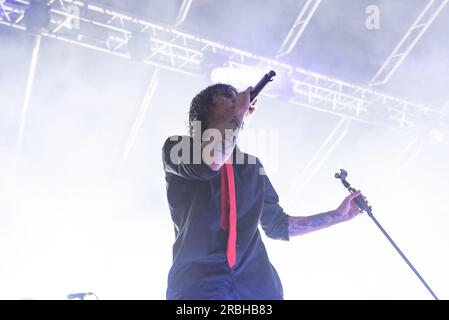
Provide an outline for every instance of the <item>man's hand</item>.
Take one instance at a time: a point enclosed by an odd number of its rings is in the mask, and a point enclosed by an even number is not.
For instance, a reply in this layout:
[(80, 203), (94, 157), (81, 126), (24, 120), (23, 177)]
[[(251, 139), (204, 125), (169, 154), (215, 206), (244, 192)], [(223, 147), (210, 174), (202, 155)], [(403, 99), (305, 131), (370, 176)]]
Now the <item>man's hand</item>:
[[(360, 195), (361, 195), (361, 191), (358, 191), (353, 193), (346, 197), (337, 209), (335, 210), (341, 220), (341, 221), (345, 221), (349, 220), (362, 213), (363, 211), (357, 204), (354, 199)], [(368, 200), (362, 195), (366, 202)]]
[[(206, 147), (213, 150), (209, 154), (213, 160), (209, 167), (215, 171), (219, 170), (224, 163), (229, 159), (235, 147), (237, 138), (246, 116), (250, 114), (251, 110), (250, 95), (253, 87), (248, 87), (244, 92), (215, 95), (213, 98), (213, 106), (209, 121), (209, 129), (213, 129), (218, 130), (219, 135), (215, 135), (212, 143), (207, 137), (202, 144), (203, 151)], [(214, 133), (210, 131), (209, 134)], [(212, 148), (209, 147), (211, 143)]]
[(225, 129), (239, 130), (246, 116), (252, 112), (252, 107), (250, 103), (250, 93), (253, 87), (248, 87), (246, 90), (238, 93), (215, 95), (213, 98), (213, 106), (209, 121), (209, 127), (218, 129), (224, 133)]
[[(363, 212), (356, 203), (354, 199), (362, 193), (358, 191), (346, 197), (337, 209), (332, 211), (304, 217), (289, 217), (289, 223), (288, 228), (289, 236), (295, 236), (304, 234), (334, 225), (341, 222), (347, 221)], [(366, 197), (364, 197), (364, 198), (366, 202)]]
[(235, 105), (238, 116), (244, 118), (250, 110), (251, 106), (250, 99), (250, 94), (253, 88), (252, 87), (248, 87), (245, 91), (240, 92), (236, 94), (235, 99)]
[(256, 109), (256, 105), (255, 107), (257, 100), (258, 99), (254, 100), (251, 104), (250, 108), (249, 109), (248, 116), (252, 115), (255, 111)]

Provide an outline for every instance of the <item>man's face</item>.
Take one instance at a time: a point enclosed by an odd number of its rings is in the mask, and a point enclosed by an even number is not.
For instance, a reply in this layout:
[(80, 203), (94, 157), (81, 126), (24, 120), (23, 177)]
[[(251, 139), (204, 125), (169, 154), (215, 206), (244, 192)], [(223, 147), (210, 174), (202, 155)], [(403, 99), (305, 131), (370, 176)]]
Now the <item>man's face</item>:
[(213, 98), (213, 104), (210, 113), (209, 123), (212, 127), (213, 124), (218, 122), (223, 119), (230, 117), (235, 109), (235, 102), (236, 92), (230, 88), (215, 94)]

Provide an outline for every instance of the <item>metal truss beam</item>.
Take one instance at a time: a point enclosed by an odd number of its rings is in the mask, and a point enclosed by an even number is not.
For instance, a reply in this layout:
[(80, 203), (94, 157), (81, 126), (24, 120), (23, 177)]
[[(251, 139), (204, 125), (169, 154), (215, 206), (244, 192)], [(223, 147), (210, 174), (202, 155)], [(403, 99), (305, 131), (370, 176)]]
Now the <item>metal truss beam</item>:
[(447, 4), (449, 0), (429, 0), (429, 2), (415, 21), (397, 45), (371, 80), (369, 85), (370, 87), (384, 84), (388, 81), (417, 43), (422, 36), (442, 10)]
[(35, 37), (30, 66), (25, 93), (24, 103), (22, 110), (20, 123), (17, 144), (17, 154), (20, 155), (23, 146), (24, 134), (27, 116), (31, 98), (35, 75), (37, 67), (38, 60), (41, 42), (41, 35), (36, 35)]
[(139, 108), (138, 113), (131, 130), (125, 146), (124, 151), (119, 169), (120, 171), (125, 166), (131, 150), (137, 137), (139, 130), (147, 112), (152, 99), (159, 82), (158, 69), (155, 69), (142, 101), (142, 102)]
[[(384, 125), (393, 128), (405, 130), (412, 130), (416, 119), (423, 115), (439, 117), (445, 115), (441, 109), (415, 104), (406, 100), (381, 93), (366, 87), (351, 84), (281, 62), (183, 32), (171, 27), (143, 20), (112, 9), (89, 2), (76, 0), (48, 0), (51, 10), (51, 22), (47, 31), (43, 32), (44, 36), (125, 58), (130, 58), (127, 46), (128, 40), (133, 33), (140, 32), (147, 37), (151, 48), (144, 62), (158, 67), (194, 76), (203, 74), (201, 63), (205, 59), (206, 53), (226, 58), (233, 67), (246, 68), (258, 68), (262, 70), (276, 70), (279, 74), (284, 73), (288, 76), (294, 95), (289, 101), (294, 104), (324, 112), (339, 115), (355, 121)], [(24, 0), (4, 0), (5, 13), (0, 15), (0, 24), (23, 30), (25, 29), (22, 21), (24, 10), (28, 2)], [(70, 19), (79, 19), (79, 28), (60, 26)], [(73, 12), (81, 12), (79, 17), (74, 16)], [(378, 121), (380, 112), (382, 120)]]
[[(443, 111), (427, 106), (415, 104), (399, 98), (377, 92), (365, 87), (353, 85), (336, 79), (331, 78), (308, 71), (296, 68), (292, 80), (295, 97), (289, 100), (295, 104), (325, 112), (344, 116), (351, 120), (368, 123), (375, 125), (384, 125), (392, 128), (407, 129), (413, 129), (416, 119), (422, 116), (439, 117), (443, 116)], [(379, 114), (383, 115), (379, 120)]]
[(175, 27), (179, 27), (180, 24), (184, 22), (190, 9), (191, 5), (193, 0), (183, 0), (175, 23)]
[(300, 38), (308, 24), (311, 18), (315, 12), (321, 1), (322, 0), (307, 0), (294, 23), (290, 29), (287, 35), (277, 53), (276, 57), (278, 58), (286, 55), (290, 53), (298, 42)]

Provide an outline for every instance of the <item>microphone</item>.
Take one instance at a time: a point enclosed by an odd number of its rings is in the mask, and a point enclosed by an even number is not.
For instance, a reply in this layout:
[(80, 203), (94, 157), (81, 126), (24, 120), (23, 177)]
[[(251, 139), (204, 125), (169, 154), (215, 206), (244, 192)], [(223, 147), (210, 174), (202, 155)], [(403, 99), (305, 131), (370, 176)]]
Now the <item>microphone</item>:
[(264, 75), (262, 78), (256, 85), (250, 93), (250, 102), (253, 103), (253, 102), (257, 96), (266, 85), (269, 82), (273, 81), (272, 78), (276, 75), (275, 71), (271, 70), (271, 71)]
[(85, 293), (72, 293), (67, 295), (67, 298), (70, 300), (85, 300), (91, 296), (95, 296), (95, 300), (96, 298), (98, 300), (97, 296), (93, 293), (92, 292), (89, 292)]
[(73, 294), (68, 294), (67, 298), (71, 300), (71, 299), (75, 299), (84, 300), (84, 297), (88, 294), (86, 293), (71, 293)]

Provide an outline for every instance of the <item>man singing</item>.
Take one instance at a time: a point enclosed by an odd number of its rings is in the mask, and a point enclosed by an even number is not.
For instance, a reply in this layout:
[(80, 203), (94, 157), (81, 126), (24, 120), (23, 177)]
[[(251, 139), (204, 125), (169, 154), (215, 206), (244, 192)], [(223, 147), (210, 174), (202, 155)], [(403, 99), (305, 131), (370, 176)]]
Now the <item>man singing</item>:
[(291, 237), (321, 229), (353, 218), (362, 212), (353, 199), (360, 195), (360, 191), (347, 196), (336, 210), (309, 216), (288, 216), (279, 204), (279, 197), (264, 172), (262, 165), (258, 159), (240, 151), (236, 144), (237, 138), (245, 119), (254, 112), (255, 106), (250, 103), (251, 87), (240, 93), (230, 85), (215, 84), (201, 91), (192, 101), (189, 114), (190, 136), (176, 136), (168, 138), (163, 147), (163, 163), (167, 186), (167, 196), (176, 238), (173, 247), (173, 262), (168, 278), (167, 299), (283, 299), (283, 290), (279, 276), (270, 262), (258, 228), (260, 224), (266, 235), (273, 239), (287, 240)]

